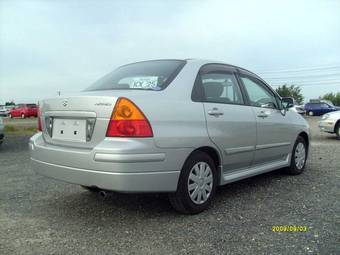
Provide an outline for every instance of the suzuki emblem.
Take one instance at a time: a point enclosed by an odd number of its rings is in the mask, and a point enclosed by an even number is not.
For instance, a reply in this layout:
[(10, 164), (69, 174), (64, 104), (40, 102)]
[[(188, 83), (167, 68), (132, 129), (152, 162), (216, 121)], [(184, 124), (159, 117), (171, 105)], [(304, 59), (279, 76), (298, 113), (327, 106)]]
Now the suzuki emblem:
[(68, 104), (68, 103), (67, 99), (64, 99), (63, 101), (63, 105), (65, 108)]

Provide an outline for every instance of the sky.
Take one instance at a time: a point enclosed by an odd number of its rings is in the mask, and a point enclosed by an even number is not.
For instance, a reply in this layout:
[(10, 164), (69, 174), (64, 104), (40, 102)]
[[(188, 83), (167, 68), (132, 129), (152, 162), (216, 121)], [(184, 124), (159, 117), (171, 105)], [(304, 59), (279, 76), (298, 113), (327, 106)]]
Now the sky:
[(36, 102), (40, 99), (57, 96), (58, 90), (63, 95), (82, 90), (102, 76), (123, 64), (143, 60), (165, 58), (198, 58), (216, 60), (244, 67), (258, 74), (274, 87), (284, 83), (300, 85), (306, 100), (318, 97), (328, 92), (340, 92), (340, 0), (248, 1), (244, 0), (232, 1), (211, 1), (187, 0), (158, 1), (160, 0), (128, 1), (74, 1), (0, 0), (0, 104), (12, 100), (18, 103)]

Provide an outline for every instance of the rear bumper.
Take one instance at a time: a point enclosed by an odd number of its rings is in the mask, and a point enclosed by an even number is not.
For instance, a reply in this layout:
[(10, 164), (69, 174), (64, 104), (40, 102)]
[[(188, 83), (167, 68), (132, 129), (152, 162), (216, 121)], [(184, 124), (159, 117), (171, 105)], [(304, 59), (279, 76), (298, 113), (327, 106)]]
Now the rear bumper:
[(69, 167), (47, 163), (32, 158), (32, 165), (36, 173), (52, 178), (75, 184), (87, 186), (95, 186), (102, 189), (123, 192), (171, 192), (176, 190), (180, 171), (158, 172), (128, 173), (105, 172)]
[(87, 186), (95, 186), (102, 189), (123, 192), (171, 192), (176, 191), (180, 172), (186, 158), (192, 150), (187, 148), (182, 149), (178, 148), (174, 149), (161, 149), (155, 146), (152, 138), (134, 140), (130, 139), (123, 140), (107, 139), (92, 149), (81, 149), (65, 147), (47, 144), (40, 133), (33, 136), (30, 140), (30, 146), (31, 158), (33, 169), (39, 174), (56, 179), (71, 183)]

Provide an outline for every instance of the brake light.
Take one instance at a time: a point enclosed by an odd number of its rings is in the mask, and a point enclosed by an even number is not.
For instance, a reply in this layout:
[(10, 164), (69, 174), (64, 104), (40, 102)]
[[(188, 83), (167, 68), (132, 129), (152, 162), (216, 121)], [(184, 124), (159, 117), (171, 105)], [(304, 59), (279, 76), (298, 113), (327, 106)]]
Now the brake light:
[(41, 114), (40, 107), (38, 107), (37, 110), (38, 124), (38, 131), (42, 131), (42, 125)]
[(117, 101), (115, 106), (113, 110), (106, 134), (107, 137), (152, 137), (153, 134), (151, 126), (149, 122), (143, 113), (133, 102), (126, 98), (119, 98)]

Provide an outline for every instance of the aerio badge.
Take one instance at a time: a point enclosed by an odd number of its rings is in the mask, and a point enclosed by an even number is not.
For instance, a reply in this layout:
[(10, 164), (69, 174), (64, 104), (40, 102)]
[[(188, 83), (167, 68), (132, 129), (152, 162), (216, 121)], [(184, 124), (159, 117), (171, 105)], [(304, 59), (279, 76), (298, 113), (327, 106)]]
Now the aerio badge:
[(63, 103), (63, 105), (65, 108), (68, 104), (68, 100), (66, 99), (64, 99), (62, 105)]

